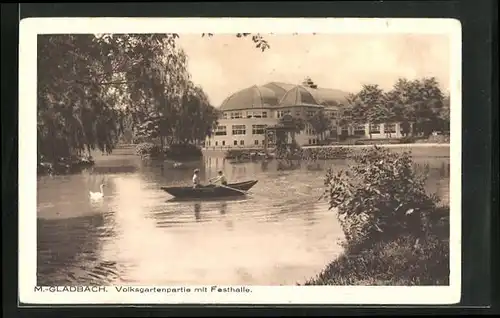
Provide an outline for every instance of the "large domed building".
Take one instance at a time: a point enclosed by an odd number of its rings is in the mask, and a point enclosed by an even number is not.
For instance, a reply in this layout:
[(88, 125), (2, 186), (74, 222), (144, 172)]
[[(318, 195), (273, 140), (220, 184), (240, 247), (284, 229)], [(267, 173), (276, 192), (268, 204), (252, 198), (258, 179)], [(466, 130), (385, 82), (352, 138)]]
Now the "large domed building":
[[(255, 85), (236, 92), (227, 97), (220, 106), (221, 117), (219, 120), (217, 129), (205, 141), (205, 148), (210, 149), (245, 148), (264, 148), (266, 141), (266, 130), (275, 127), (284, 116), (301, 117), (306, 124), (303, 131), (295, 135), (295, 140), (300, 146), (315, 145), (322, 139), (333, 138), (340, 135), (374, 139), (397, 137), (402, 137), (402, 128), (400, 123), (364, 124), (359, 124), (350, 123), (342, 127), (338, 125), (341, 108), (348, 103), (347, 98), (349, 93), (334, 89), (320, 88), (307, 78), (304, 82), (298, 85), (278, 82), (270, 82), (261, 86)], [(326, 116), (331, 122), (331, 129), (318, 135), (307, 121), (316, 114), (319, 110), (323, 110)]]
[[(306, 120), (314, 115), (318, 110), (323, 109), (332, 122), (332, 130), (337, 132), (338, 109), (347, 103), (346, 97), (348, 93), (339, 90), (319, 88), (310, 80), (298, 85), (276, 82), (271, 82), (261, 86), (255, 85), (236, 92), (227, 97), (221, 104), (219, 109), (222, 115), (217, 128), (212, 135), (206, 139), (205, 144), (206, 148), (259, 148), (264, 146), (265, 134), (265, 129), (276, 125), (283, 116), (288, 115), (296, 117), (301, 117)], [(315, 145), (320, 137), (315, 133), (310, 125), (306, 124), (304, 131), (296, 135), (296, 141), (301, 145)], [(323, 135), (329, 135), (329, 131)]]
[[(391, 124), (371, 125), (369, 130), (369, 125), (349, 125), (345, 127), (339, 127), (338, 123), (340, 110), (347, 102), (348, 93), (340, 90), (317, 87), (310, 79), (306, 79), (302, 84), (296, 85), (287, 83), (271, 82), (261, 86), (256, 85), (243, 89), (228, 96), (220, 105), (221, 117), (217, 128), (212, 135), (206, 138), (204, 146), (208, 149), (247, 148), (259, 148), (264, 147), (266, 129), (277, 125), (282, 117), (289, 115), (295, 117), (301, 117), (306, 122), (305, 129), (298, 134), (295, 134), (295, 139), (301, 146), (318, 144), (319, 140), (337, 135), (349, 135), (368, 136), (376, 138), (384, 138), (392, 133), (399, 135), (398, 124)], [(331, 130), (318, 135), (307, 121), (322, 109), (331, 121)]]

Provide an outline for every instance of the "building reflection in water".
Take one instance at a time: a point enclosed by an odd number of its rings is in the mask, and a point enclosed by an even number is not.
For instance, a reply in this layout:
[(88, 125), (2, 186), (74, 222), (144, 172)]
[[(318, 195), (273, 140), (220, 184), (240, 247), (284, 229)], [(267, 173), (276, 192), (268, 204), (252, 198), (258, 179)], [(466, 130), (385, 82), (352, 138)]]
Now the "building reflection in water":
[(262, 161), (261, 164), (261, 171), (264, 172), (268, 171), (269, 161), (265, 160), (266, 161)]

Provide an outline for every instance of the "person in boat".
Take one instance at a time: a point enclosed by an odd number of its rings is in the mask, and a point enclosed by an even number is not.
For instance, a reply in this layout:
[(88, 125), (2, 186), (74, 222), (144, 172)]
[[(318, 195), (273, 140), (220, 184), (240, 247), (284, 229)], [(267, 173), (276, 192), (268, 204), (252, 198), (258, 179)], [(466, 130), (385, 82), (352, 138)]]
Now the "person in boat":
[(210, 183), (216, 183), (220, 182), (220, 184), (226, 186), (228, 185), (227, 180), (223, 172), (224, 171), (218, 171), (218, 176), (214, 178), (210, 179)]
[(201, 187), (199, 173), (199, 169), (195, 169), (194, 172), (192, 179), (193, 184), (193, 188), (197, 188)]

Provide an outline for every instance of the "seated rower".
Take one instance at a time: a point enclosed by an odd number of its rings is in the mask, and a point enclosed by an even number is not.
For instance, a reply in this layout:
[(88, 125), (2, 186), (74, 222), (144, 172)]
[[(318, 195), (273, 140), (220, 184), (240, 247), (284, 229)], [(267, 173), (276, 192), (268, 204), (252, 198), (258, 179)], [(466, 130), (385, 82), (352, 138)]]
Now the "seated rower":
[(218, 176), (214, 178), (210, 179), (210, 183), (215, 183), (220, 182), (221, 184), (222, 185), (227, 186), (227, 180), (224, 174), (223, 175), (223, 171), (218, 171)]
[(194, 172), (192, 179), (193, 184), (193, 188), (197, 188), (201, 187), (199, 173), (200, 170), (199, 169), (195, 169)]

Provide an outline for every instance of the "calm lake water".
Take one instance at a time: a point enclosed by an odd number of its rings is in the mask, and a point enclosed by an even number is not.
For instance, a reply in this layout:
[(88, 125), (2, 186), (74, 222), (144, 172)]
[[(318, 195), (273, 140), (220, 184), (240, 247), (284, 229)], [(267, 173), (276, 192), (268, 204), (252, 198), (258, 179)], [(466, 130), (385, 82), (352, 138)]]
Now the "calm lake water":
[[(206, 157), (199, 162), (190, 163), (187, 169), (174, 169), (169, 162), (142, 161), (128, 151), (118, 151), (112, 156), (96, 156), (97, 163), (93, 171), (70, 176), (38, 177), (38, 285), (74, 285), (113, 284), (134, 285), (205, 284), (286, 285), (304, 281), (318, 273), (342, 251), (338, 244), (343, 235), (334, 212), (329, 210), (326, 203), (318, 200), (323, 188), (324, 170), (310, 170), (304, 165), (298, 170), (278, 171), (277, 162), (232, 164), (221, 157)], [(161, 190), (160, 186), (177, 185), (189, 185), (193, 167), (200, 167), (202, 180), (215, 176), (217, 170), (223, 169), (230, 182), (254, 179), (260, 180), (251, 190), (251, 196), (229, 200), (174, 202), (169, 194)], [(429, 172), (428, 190), (439, 194), (444, 201), (448, 200), (449, 158), (420, 157), (415, 160)], [(105, 184), (103, 201), (94, 202), (89, 201), (89, 191), (98, 191), (101, 183)], [(331, 164), (335, 169), (346, 168), (346, 162), (342, 160), (321, 161), (321, 168)]]

